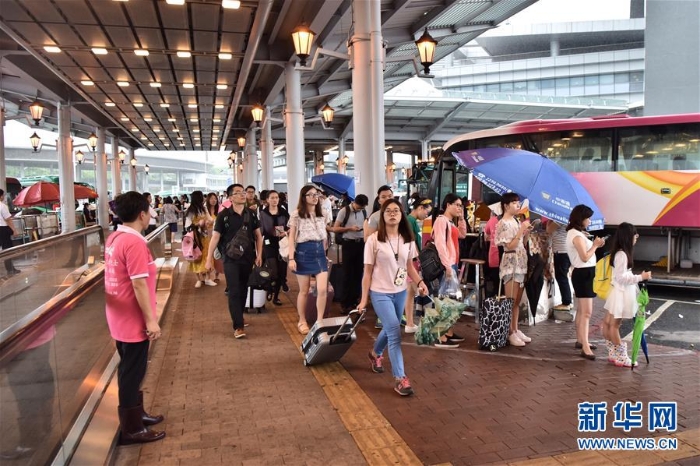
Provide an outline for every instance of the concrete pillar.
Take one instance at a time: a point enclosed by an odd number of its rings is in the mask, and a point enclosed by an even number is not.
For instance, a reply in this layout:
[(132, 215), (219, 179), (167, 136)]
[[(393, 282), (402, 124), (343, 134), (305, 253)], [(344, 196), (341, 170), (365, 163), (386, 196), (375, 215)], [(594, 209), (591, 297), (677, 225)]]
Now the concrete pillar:
[(72, 139), (70, 134), (71, 126), (71, 108), (70, 104), (58, 103), (58, 141), (57, 145), (59, 172), (60, 200), (61, 218), (61, 227), (62, 234), (76, 230), (75, 211), (74, 177), (73, 166)]
[(255, 187), (258, 192), (262, 189), (258, 180), (258, 164), (257, 153), (256, 134), (256, 130), (251, 128), (246, 132), (246, 146), (245, 157), (247, 161), (246, 183)]
[(421, 140), (421, 161), (428, 161), (430, 157), (429, 145), (429, 141), (427, 140)]
[(301, 93), (300, 72), (294, 69), (294, 63), (288, 63), (285, 68), (285, 99), (286, 103), (284, 115), (285, 120), (287, 181), (288, 204), (291, 210), (295, 209), (298, 204), (299, 194), (305, 183), (305, 161), (304, 138), (304, 117), (301, 102)]
[(347, 165), (344, 161), (345, 154), (346, 148), (346, 142), (345, 138), (340, 138), (338, 142), (338, 171), (339, 173), (347, 175)]
[(107, 169), (107, 156), (105, 148), (106, 144), (106, 133), (104, 127), (98, 127), (95, 131), (97, 138), (97, 144), (95, 152), (95, 179), (98, 196), (97, 205), (97, 221), (100, 226), (104, 228), (109, 228), (109, 210), (108, 203), (109, 197), (108, 192)]
[[(262, 174), (261, 179), (262, 179), (261, 186), (264, 189), (274, 189), (274, 184), (273, 171), (274, 167), (273, 162), (273, 155), (274, 143), (272, 139), (271, 126), (271, 122), (269, 118), (265, 118), (263, 124), (260, 137)], [(266, 111), (266, 115), (270, 114), (269, 107)]]
[(368, 3), (370, 10), (370, 46), (371, 50), (370, 69), (371, 95), (371, 105), (372, 155), (373, 191), (385, 183), (383, 169), (386, 162), (385, 155), (384, 94), (384, 83), (383, 79), (384, 65), (384, 47), (381, 29), (381, 4), (379, 0), (369, 2), (361, 1), (355, 3)]
[(353, 115), (354, 175), (356, 183), (356, 193), (362, 193), (367, 195), (371, 198), (371, 194), (375, 192), (372, 169), (374, 165), (372, 158), (379, 156), (373, 154), (370, 64), (371, 50), (369, 25), (370, 27), (370, 2), (358, 0), (353, 2), (354, 33), (350, 40), (351, 54), (353, 62), (352, 77)]
[(121, 179), (121, 165), (118, 154), (119, 152), (119, 137), (112, 137), (112, 144), (111, 142), (112, 150), (111, 164), (112, 180), (112, 193), (114, 198), (122, 192)]
[(128, 164), (129, 182), (129, 189), (133, 191), (138, 191), (138, 187), (136, 181), (137, 180), (136, 173), (136, 166), (131, 164), (131, 160), (135, 160), (135, 148), (130, 148), (128, 154), (128, 158), (129, 166)]
[(550, 41), (550, 56), (552, 57), (556, 57), (560, 55), (560, 43), (559, 38), (555, 36)]
[(5, 108), (0, 108), (0, 189), (3, 189), (7, 194), (6, 170), (5, 151), (4, 136), (5, 114)]
[(387, 184), (392, 185), (395, 181), (395, 171), (392, 167), (393, 161), (393, 150), (386, 150), (386, 176)]
[(700, 112), (700, 27), (700, 2), (681, 0), (647, 0), (646, 7), (645, 58), (645, 102), (644, 115), (661, 115)]

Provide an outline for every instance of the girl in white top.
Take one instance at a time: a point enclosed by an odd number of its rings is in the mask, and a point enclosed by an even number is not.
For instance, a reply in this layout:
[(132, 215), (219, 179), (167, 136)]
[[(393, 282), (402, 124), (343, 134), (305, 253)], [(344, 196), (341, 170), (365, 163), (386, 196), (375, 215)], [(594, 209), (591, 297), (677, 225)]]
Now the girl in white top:
[(585, 231), (591, 223), (591, 218), (594, 212), (590, 207), (582, 204), (576, 206), (571, 212), (567, 229), (567, 239), (566, 246), (568, 255), (574, 269), (572, 273), (572, 282), (577, 301), (577, 310), (575, 319), (577, 336), (575, 347), (582, 349), (580, 356), (590, 360), (595, 360), (595, 356), (592, 351), (598, 347), (589, 343), (588, 339), (589, 331), (589, 322), (592, 314), (593, 300), (596, 295), (593, 289), (593, 281), (595, 276), (596, 250), (604, 245), (606, 239), (598, 237), (591, 241)]
[(421, 295), (427, 294), (427, 287), (414, 268), (413, 259), (417, 254), (417, 249), (409, 223), (399, 201), (391, 199), (383, 203), (380, 212), (379, 229), (368, 237), (364, 251), (364, 272), (362, 282), (362, 296), (358, 308), (365, 309), (370, 296), (373, 307), (383, 326), (369, 355), (372, 370), (376, 373), (384, 372), (382, 355), (388, 344), (392, 371), (395, 381), (394, 390), (401, 395), (406, 396), (414, 393), (409, 381), (405, 374), (401, 346), (401, 329), (400, 324), (403, 314), (407, 285), (407, 278), (418, 284), (418, 290)]
[(629, 319), (634, 317), (638, 308), (637, 298), (639, 281), (651, 279), (651, 271), (645, 271), (641, 274), (633, 274), (631, 268), (633, 264), (633, 250), (639, 236), (632, 224), (624, 222), (620, 224), (612, 240), (611, 255), (613, 268), (612, 283), (612, 288), (604, 306), (608, 312), (604, 318), (603, 331), (608, 351), (608, 361), (619, 367), (631, 367), (632, 363), (627, 354), (626, 342), (622, 342), (619, 331), (622, 319)]

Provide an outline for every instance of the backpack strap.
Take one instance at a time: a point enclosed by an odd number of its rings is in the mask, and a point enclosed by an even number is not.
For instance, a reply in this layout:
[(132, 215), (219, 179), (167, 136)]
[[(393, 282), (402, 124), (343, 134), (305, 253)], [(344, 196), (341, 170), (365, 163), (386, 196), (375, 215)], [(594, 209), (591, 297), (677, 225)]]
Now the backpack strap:
[(347, 224), (349, 220), (350, 210), (350, 205), (348, 205), (344, 208), (345, 214), (345, 216), (340, 226), (344, 228)]

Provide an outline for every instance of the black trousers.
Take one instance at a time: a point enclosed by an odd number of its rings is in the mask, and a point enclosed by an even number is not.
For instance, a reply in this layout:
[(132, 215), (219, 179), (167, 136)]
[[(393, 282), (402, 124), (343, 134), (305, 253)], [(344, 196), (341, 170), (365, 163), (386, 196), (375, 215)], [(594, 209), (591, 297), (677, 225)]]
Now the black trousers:
[[(7, 226), (0, 226), (0, 247), (4, 250), (11, 248), (13, 246), (12, 239), (12, 230)], [(11, 259), (7, 259), (9, 260), (5, 260), (5, 267), (7, 272), (11, 272), (15, 269)]]
[(362, 288), (362, 281), (364, 266), (364, 241), (344, 241), (342, 248), (343, 271), (345, 284), (345, 293), (341, 305), (345, 308), (353, 307), (360, 301)]
[(145, 340), (141, 342), (132, 343), (116, 341), (116, 347), (121, 359), (118, 368), (118, 388), (119, 406), (122, 408), (131, 408), (139, 405), (139, 390), (146, 373), (148, 356), (149, 340)]
[(274, 259), (276, 268), (276, 274), (277, 274), (273, 288), (274, 298), (278, 298), (282, 285), (287, 283), (287, 262), (281, 259), (279, 252), (279, 246), (268, 245), (270, 246), (264, 246), (263, 253), (264, 261), (266, 262), (270, 259)]
[(244, 329), (244, 322), (243, 311), (245, 307), (245, 301), (248, 289), (247, 285), (253, 265), (253, 263), (248, 261), (224, 261), (224, 272), (228, 288), (228, 306), (234, 329)]
[(571, 289), (570, 288), (568, 276), (568, 272), (571, 264), (567, 253), (555, 253), (554, 256), (555, 278), (559, 287), (562, 299), (562, 305), (570, 305), (572, 301)]

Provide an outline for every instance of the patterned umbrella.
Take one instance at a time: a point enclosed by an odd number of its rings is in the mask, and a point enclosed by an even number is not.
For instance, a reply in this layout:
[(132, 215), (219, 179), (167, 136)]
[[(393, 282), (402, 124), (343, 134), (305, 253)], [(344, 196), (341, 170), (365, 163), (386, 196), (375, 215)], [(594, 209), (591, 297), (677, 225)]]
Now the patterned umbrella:
[(414, 335), (417, 345), (428, 345), (434, 343), (457, 322), (466, 308), (466, 304), (462, 303), (451, 298), (433, 298), (434, 308), (424, 308), (424, 315), (420, 321), (419, 328)]
[(640, 348), (640, 347), (644, 346), (644, 352), (648, 363), (649, 361), (648, 354), (646, 350), (646, 343), (644, 337), (644, 330), (646, 318), (646, 307), (649, 302), (648, 292), (645, 281), (640, 284), (640, 292), (637, 298), (638, 308), (634, 321), (633, 335), (632, 340), (631, 359), (632, 363), (631, 368), (633, 370), (636, 363)]

